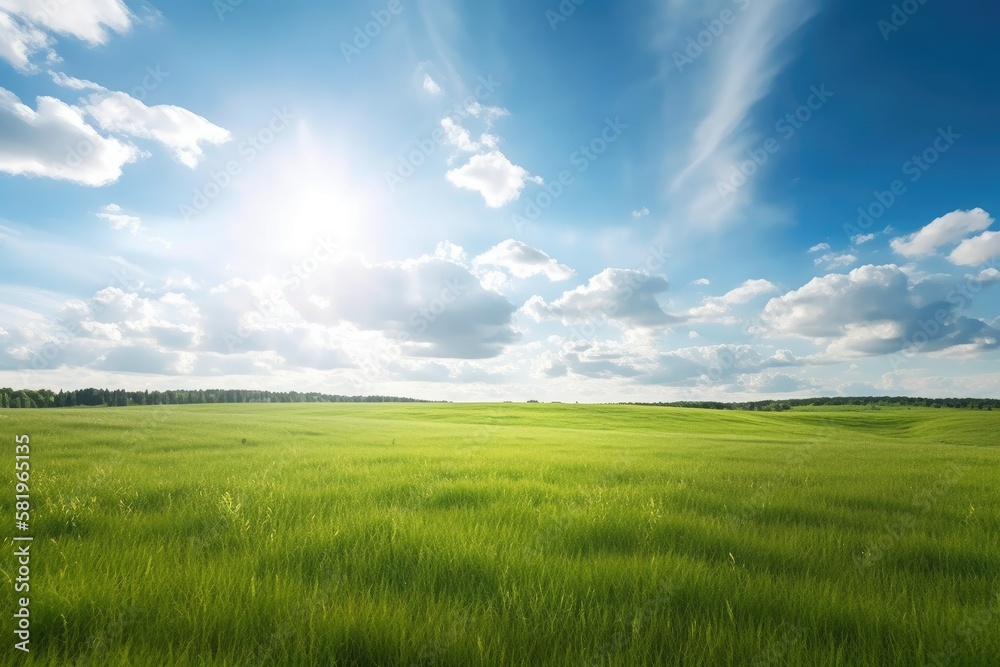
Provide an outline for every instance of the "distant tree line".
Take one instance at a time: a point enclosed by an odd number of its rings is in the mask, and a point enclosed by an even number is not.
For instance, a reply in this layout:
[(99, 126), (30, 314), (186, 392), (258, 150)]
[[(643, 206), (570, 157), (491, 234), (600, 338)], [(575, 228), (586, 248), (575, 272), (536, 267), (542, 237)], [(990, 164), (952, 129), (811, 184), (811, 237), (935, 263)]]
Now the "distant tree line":
[(794, 407), (809, 406), (868, 406), (874, 409), (881, 407), (912, 407), (957, 408), (991, 410), (995, 407), (1000, 409), (1000, 399), (966, 398), (945, 398), (893, 397), (826, 397), (736, 402), (700, 401), (689, 401), (646, 403), (631, 402), (623, 404), (670, 407), (681, 407), (726, 410), (765, 411), (786, 411)]
[(429, 402), (416, 399), (387, 396), (351, 396), (327, 394), (316, 392), (278, 392), (255, 390), (225, 390), (219, 389), (197, 390), (132, 391), (90, 388), (55, 392), (48, 390), (16, 390), (9, 388), (0, 388), (0, 408), (42, 408), (84, 406), (113, 406), (226, 403), (373, 402)]

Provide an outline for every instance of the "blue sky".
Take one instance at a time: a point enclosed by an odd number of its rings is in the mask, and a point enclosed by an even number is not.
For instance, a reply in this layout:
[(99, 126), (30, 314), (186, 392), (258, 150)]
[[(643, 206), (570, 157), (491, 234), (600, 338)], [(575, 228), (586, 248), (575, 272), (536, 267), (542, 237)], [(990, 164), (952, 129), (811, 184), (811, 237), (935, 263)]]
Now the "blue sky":
[(452, 400), (735, 400), (816, 395), (1000, 396), (1000, 327), (996, 166), (1000, 96), (994, 81), (1000, 61), (991, 33), (998, 9), (973, 2), (820, 2), (761, 0), (524, 3), (400, 0), (350, 3), (217, 1), (163, 6), (127, 0), (0, 0), (0, 384), (65, 389), (94, 385), (130, 388), (235, 387), (393, 394)]

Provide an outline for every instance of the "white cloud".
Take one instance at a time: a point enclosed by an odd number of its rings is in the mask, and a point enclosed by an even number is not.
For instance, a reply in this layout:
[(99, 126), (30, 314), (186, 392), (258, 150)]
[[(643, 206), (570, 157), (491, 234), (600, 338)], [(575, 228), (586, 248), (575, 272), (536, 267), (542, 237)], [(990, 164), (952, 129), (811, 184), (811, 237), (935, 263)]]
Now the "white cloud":
[(450, 118), (447, 117), (441, 120), (441, 125), (445, 132), (445, 142), (455, 147), (464, 152), (474, 152), (479, 150), (481, 146), (480, 143), (472, 141), (470, 133), (459, 124)]
[(439, 95), (442, 91), (441, 87), (439, 86), (429, 74), (425, 74), (422, 85), (425, 91), (432, 95)]
[(142, 227), (141, 221), (138, 217), (124, 214), (119, 206), (115, 204), (109, 204), (102, 209), (98, 216), (111, 222), (114, 230), (126, 230), (134, 235), (138, 233)]
[(762, 279), (750, 279), (722, 296), (706, 298), (701, 305), (687, 311), (686, 316), (694, 321), (708, 321), (719, 320), (731, 310), (732, 306), (747, 303), (759, 296), (777, 291), (777, 287), (769, 281)]
[[(482, 195), (488, 207), (499, 208), (519, 198), (521, 191), (529, 181), (541, 184), (543, 179), (531, 175), (523, 167), (513, 164), (498, 148), (501, 141), (499, 136), (484, 131), (475, 142), (470, 132), (449, 115), (440, 121), (445, 133), (444, 143), (454, 146), (461, 152), (474, 154), (465, 164), (446, 173), (446, 179), (457, 187), (474, 191)], [(476, 101), (466, 106), (464, 115), (483, 120), (488, 131), (496, 119), (510, 114), (505, 108), (485, 106)], [(449, 165), (457, 157), (453, 154), (448, 160)]]
[(747, 303), (754, 298), (761, 295), (777, 291), (777, 287), (768, 280), (760, 279), (749, 279), (740, 285), (719, 298), (721, 302), (730, 305)]
[(609, 268), (590, 278), (587, 284), (566, 292), (553, 302), (547, 302), (539, 296), (532, 296), (521, 309), (535, 320), (559, 319), (566, 325), (584, 322), (596, 322), (602, 324), (606, 321), (615, 321), (627, 326), (652, 328), (668, 326), (682, 319), (665, 313), (655, 297), (668, 291), (669, 284), (665, 276), (651, 274), (645, 271)]
[(29, 24), (24, 23), (6, 12), (0, 11), (0, 58), (7, 61), (16, 69), (26, 73), (34, 73), (37, 69), (31, 62), (31, 55), (38, 51), (45, 50), (54, 55), (49, 49), (50, 39), (43, 31)]
[(464, 266), (467, 258), (467, 253), (463, 247), (446, 240), (437, 244), (435, 248), (434, 257), (438, 259), (442, 259), (448, 261)]
[(710, 386), (745, 390), (750, 386), (773, 387), (775, 391), (790, 391), (788, 380), (773, 373), (766, 373), (768, 369), (796, 366), (802, 364), (789, 350), (778, 350), (768, 355), (747, 345), (711, 345), (690, 347), (664, 352), (658, 351), (649, 338), (633, 332), (620, 341), (563, 340), (555, 337), (558, 348), (540, 355), (537, 368), (541, 377), (553, 378), (572, 375), (586, 378), (607, 379), (628, 379), (636, 385), (685, 387)]
[(837, 253), (830, 252), (814, 259), (814, 264), (817, 265), (825, 264), (825, 268), (829, 270), (837, 268), (849, 266), (857, 262), (857, 257), (847, 252)]
[(544, 252), (513, 239), (507, 239), (473, 259), (473, 266), (487, 266), (502, 267), (515, 277), (523, 279), (538, 275), (542, 275), (552, 281), (568, 280), (576, 273), (569, 267), (559, 263)]
[(843, 333), (848, 324), (856, 322), (870, 322), (878, 320), (903, 320), (910, 312), (907, 275), (894, 265), (878, 266), (867, 265), (853, 270), (848, 274), (831, 274), (813, 279), (803, 287), (770, 300), (764, 309), (763, 318), (775, 333), (792, 334), (809, 338), (835, 337)]
[(651, 213), (647, 207), (643, 207), (642, 209), (632, 211), (632, 217), (635, 219), (639, 219), (647, 216)]
[(471, 115), (477, 118), (482, 118), (485, 122), (488, 128), (492, 126), (493, 122), (498, 119), (509, 115), (509, 111), (503, 107), (482, 105), (480, 102), (474, 102), (466, 107), (466, 112)]
[(812, 253), (823, 251), (827, 251), (831, 249), (830, 245), (824, 242), (815, 245), (811, 247), (807, 252)]
[(984, 285), (991, 285), (1000, 283), (1000, 271), (991, 267), (981, 271), (974, 279)]
[(114, 182), (120, 177), (123, 165), (133, 162), (141, 155), (135, 146), (100, 134), (85, 121), (79, 110), (51, 97), (38, 97), (36, 111), (23, 104), (13, 93), (0, 86), (0, 171), (10, 174), (38, 176), (71, 181), (90, 186), (99, 186)]
[(109, 38), (109, 32), (126, 33), (132, 25), (133, 17), (122, 0), (56, 0), (52, 2), (42, 2), (38, 0), (0, 0), (0, 10), (19, 16), (23, 20), (49, 31), (74, 37), (92, 45), (105, 44)]
[(48, 72), (52, 78), (53, 82), (62, 87), (80, 91), (85, 90), (106, 91), (107, 89), (100, 85), (90, 81), (71, 77), (61, 72), (57, 72), (50, 70)]
[[(848, 274), (832, 274), (815, 278), (801, 288), (770, 300), (762, 313), (763, 333), (801, 337), (826, 345), (825, 356), (833, 359), (890, 354), (898, 352), (933, 352), (961, 346), (971, 345), (980, 350), (996, 348), (999, 332), (983, 321), (963, 316), (960, 312), (965, 302), (954, 298), (954, 287), (936, 278), (914, 283), (898, 265), (866, 266), (854, 269)], [(987, 285), (993, 275), (985, 274)]]
[(749, 345), (716, 345), (684, 348), (657, 355), (655, 369), (636, 378), (639, 383), (675, 386), (688, 386), (738, 383), (740, 378), (749, 374), (755, 374), (772, 368), (793, 366), (801, 363), (787, 350), (778, 350), (769, 357)]
[(701, 278), (694, 280), (691, 284), (693, 285), (706, 286), (710, 284), (710, 280), (706, 278)]
[(900, 255), (914, 258), (934, 254), (939, 247), (958, 242), (970, 234), (987, 229), (994, 220), (984, 209), (977, 208), (967, 211), (957, 210), (935, 219), (917, 232), (904, 237), (893, 238), (890, 242), (891, 248)]
[(137, 216), (126, 214), (117, 204), (109, 204), (100, 211), (97, 216), (110, 222), (114, 230), (121, 231), (126, 231), (133, 236), (136, 236), (152, 242), (158, 243), (169, 249), (171, 245), (165, 240), (158, 237), (151, 236), (148, 229)]
[[(364, 331), (381, 332), (397, 343), (405, 356), (477, 359), (495, 357), (520, 336), (511, 323), (516, 308), (497, 292), (484, 288), (479, 280), (462, 265), (436, 257), (426, 257), (405, 262), (369, 265), (352, 260), (325, 263), (298, 289), (291, 292), (288, 299), (306, 321), (329, 326), (348, 324)], [(318, 308), (312, 296), (320, 296), (330, 304), (327, 308)], [(367, 289), (359, 290), (356, 285), (365, 285)]]
[[(143, 286), (104, 288), (87, 300), (69, 299), (49, 310), (50, 318), (39, 315), (4, 325), (0, 338), (0, 371), (23, 367), (47, 341), (58, 341), (56, 358), (46, 357), (50, 368), (204, 376), (273, 374), (282, 370), (354, 369), (355, 377), (365, 368), (367, 385), (372, 381), (369, 370), (383, 376), (409, 372), (398, 364), (409, 359), (488, 359), (500, 356), (520, 335), (511, 324), (516, 307), (498, 293), (481, 288), (477, 278), (455, 262), (432, 257), (369, 266), (357, 261), (331, 258), (297, 286), (286, 285), (283, 299), (272, 296), (282, 283), (272, 276), (257, 282), (234, 279), (210, 289), (185, 280), (180, 288)], [(103, 209), (104, 217), (124, 231), (142, 230), (141, 223), (113, 204)], [(476, 375), (468, 370), (463, 377)]]
[(541, 178), (531, 176), (527, 170), (510, 162), (504, 154), (496, 149), (488, 153), (472, 156), (465, 165), (447, 172), (446, 179), (457, 187), (478, 192), (484, 199), (488, 207), (495, 208), (501, 207), (517, 199), (528, 181), (542, 183)]
[[(780, 47), (802, 25), (816, 13), (818, 3), (810, 0), (788, 3), (781, 0), (756, 0), (746, 12), (740, 12), (736, 24), (727, 29), (726, 35), (712, 43), (712, 54), (696, 64), (704, 68), (690, 79), (699, 88), (685, 93), (685, 102), (702, 106), (699, 120), (690, 135), (687, 163), (672, 180), (671, 190), (675, 197), (685, 196), (687, 217), (700, 223), (716, 224), (745, 209), (752, 196), (752, 183), (746, 183), (738, 190), (737, 195), (724, 200), (720, 195), (719, 184), (728, 180), (735, 165), (748, 159), (745, 152), (753, 140), (747, 119), (755, 104), (767, 94), (775, 77), (787, 61), (779, 56)], [(689, 25), (692, 35), (704, 29), (705, 10), (689, 4), (671, 6), (668, 20), (675, 25)]]
[(875, 235), (871, 233), (867, 234), (859, 234), (852, 237), (851, 240), (852, 245), (858, 246), (868, 242), (874, 239)]
[(975, 237), (962, 241), (951, 253), (948, 258), (952, 263), (967, 266), (977, 266), (985, 263), (1000, 254), (1000, 232), (994, 231), (987, 231)]
[(230, 140), (231, 136), (228, 131), (211, 123), (204, 118), (186, 109), (170, 105), (159, 105), (151, 107), (123, 92), (107, 92), (92, 94), (84, 108), (105, 131), (120, 133), (154, 140), (166, 146), (180, 163), (194, 169), (203, 156), (202, 143), (219, 145)]
[(754, 393), (779, 393), (786, 394), (812, 388), (812, 383), (787, 374), (770, 371), (742, 375), (736, 379), (742, 390)]

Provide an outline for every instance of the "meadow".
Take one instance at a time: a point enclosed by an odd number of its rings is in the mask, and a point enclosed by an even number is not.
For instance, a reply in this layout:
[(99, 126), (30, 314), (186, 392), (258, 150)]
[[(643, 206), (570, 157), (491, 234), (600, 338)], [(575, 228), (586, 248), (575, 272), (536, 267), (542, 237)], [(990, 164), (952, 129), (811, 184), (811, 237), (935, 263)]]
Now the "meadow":
[[(560, 404), (231, 404), (0, 411), (0, 431), (8, 444), (0, 500), (7, 526), (0, 566), (4, 574), (2, 664), (92, 667), (151, 665), (303, 666), (358, 665), (997, 665), (1000, 654), (1000, 411), (944, 409), (795, 409), (782, 413)], [(31, 654), (14, 650), (14, 436), (31, 437)]]

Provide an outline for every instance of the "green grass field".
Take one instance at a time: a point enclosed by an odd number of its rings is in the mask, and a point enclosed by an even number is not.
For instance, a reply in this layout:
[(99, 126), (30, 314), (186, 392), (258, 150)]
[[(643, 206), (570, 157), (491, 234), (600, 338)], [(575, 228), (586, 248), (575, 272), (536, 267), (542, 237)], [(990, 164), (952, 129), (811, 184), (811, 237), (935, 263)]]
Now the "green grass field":
[[(184, 665), (1000, 665), (1000, 412), (953, 410), (795, 410), (784, 413), (748, 413), (620, 406), (495, 404), (259, 404), (0, 411), (7, 461), (0, 491), (6, 526), (1, 564), (5, 579), (3, 664), (67, 666)], [(31, 437), (31, 654), (14, 650), (14, 435)]]

